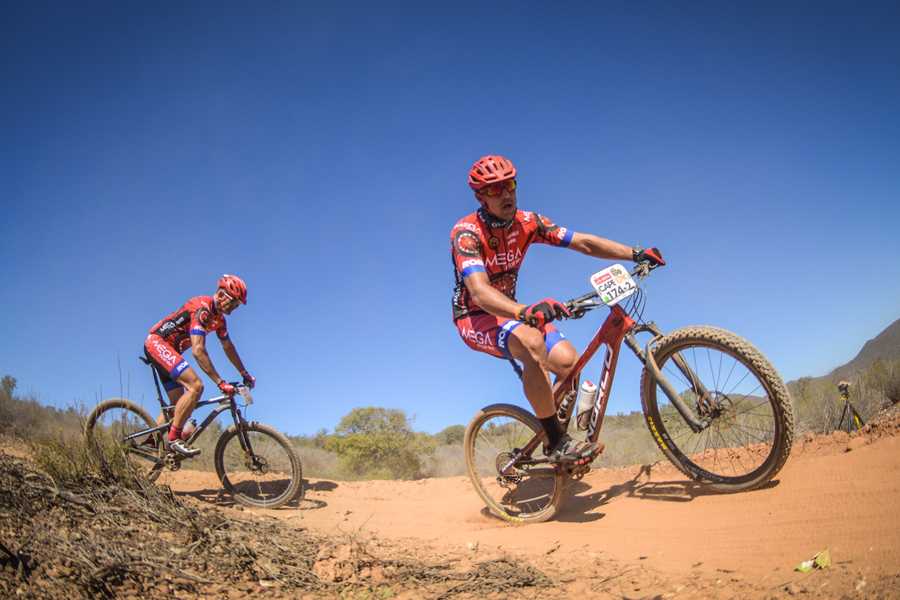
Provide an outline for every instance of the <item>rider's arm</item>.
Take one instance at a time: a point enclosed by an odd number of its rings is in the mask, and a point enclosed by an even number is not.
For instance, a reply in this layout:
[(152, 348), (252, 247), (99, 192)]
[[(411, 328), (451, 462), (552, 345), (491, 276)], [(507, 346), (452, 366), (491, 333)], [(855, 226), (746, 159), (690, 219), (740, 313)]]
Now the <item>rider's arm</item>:
[(205, 336), (201, 335), (191, 334), (191, 339), (192, 353), (198, 364), (205, 373), (217, 384), (223, 380), (215, 369), (209, 357), (205, 347)]
[(245, 373), (246, 369), (243, 364), (238, 354), (235, 346), (230, 338), (220, 339), (223, 350), (230, 361), (240, 373)]
[(468, 289), (474, 303), (487, 312), (496, 316), (515, 319), (519, 313), (526, 305), (515, 302), (498, 290), (491, 286), (486, 272), (475, 272), (465, 277), (465, 284)]
[(632, 248), (623, 244), (597, 236), (590, 234), (574, 232), (569, 247), (582, 253), (596, 258), (611, 259), (618, 259), (631, 261), (633, 257)]

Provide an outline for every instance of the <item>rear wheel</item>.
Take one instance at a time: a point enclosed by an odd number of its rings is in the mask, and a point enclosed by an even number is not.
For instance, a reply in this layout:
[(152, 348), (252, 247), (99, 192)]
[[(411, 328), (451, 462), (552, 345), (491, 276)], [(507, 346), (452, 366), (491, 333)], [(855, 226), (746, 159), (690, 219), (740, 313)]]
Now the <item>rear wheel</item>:
[(465, 457), (469, 477), (477, 492), (492, 513), (505, 520), (516, 523), (541, 522), (553, 517), (560, 506), (566, 477), (561, 471), (546, 463), (532, 464), (532, 455), (539, 453), (542, 443), (538, 443), (532, 453), (526, 454), (522, 450), (538, 436), (543, 436), (542, 424), (530, 413), (514, 405), (496, 404), (482, 409), (469, 424), (464, 439)]
[[(135, 436), (136, 432), (156, 427), (156, 423), (143, 408), (126, 399), (117, 398), (104, 401), (97, 405), (87, 418), (85, 429), (85, 436), (89, 447), (101, 461), (106, 461), (107, 466), (115, 468), (110, 462), (121, 458), (133, 472), (153, 482), (159, 475), (163, 465), (162, 458), (164, 452), (162, 431)], [(115, 447), (119, 452), (108, 452)]]
[[(762, 486), (777, 474), (789, 456), (793, 437), (793, 411), (787, 388), (773, 367), (757, 349), (746, 340), (725, 330), (706, 326), (696, 326), (677, 330), (663, 337), (651, 351), (663, 375), (674, 386), (680, 397), (707, 425), (701, 432), (693, 432), (645, 368), (642, 377), (642, 405), (649, 429), (660, 449), (676, 467), (692, 479), (707, 482), (717, 491), (740, 491)], [(701, 398), (683, 369), (677, 364), (679, 358), (702, 384), (707, 393)]]
[(229, 427), (218, 440), (214, 454), (215, 468), (224, 488), (238, 502), (248, 506), (262, 508), (277, 508), (302, 495), (302, 469), (300, 460), (289, 441), (284, 435), (269, 426), (254, 422), (246, 422), (241, 436), (236, 425)]

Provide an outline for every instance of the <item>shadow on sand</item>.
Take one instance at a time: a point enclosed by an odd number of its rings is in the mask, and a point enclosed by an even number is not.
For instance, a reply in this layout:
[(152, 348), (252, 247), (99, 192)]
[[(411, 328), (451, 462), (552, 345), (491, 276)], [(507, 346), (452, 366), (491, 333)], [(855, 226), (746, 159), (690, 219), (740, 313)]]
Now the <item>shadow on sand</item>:
[[(335, 490), (338, 486), (337, 482), (322, 480), (314, 482), (303, 479), (303, 497), (299, 499), (296, 498), (275, 510), (315, 510), (324, 508), (328, 506), (327, 502), (322, 500), (306, 498), (306, 494), (311, 491), (320, 492), (329, 492)], [(230, 507), (238, 505), (230, 494), (221, 488), (186, 491), (174, 491), (175, 496), (188, 496), (209, 504), (220, 506)], [(274, 486), (271, 490), (262, 489), (263, 492), (276, 493), (283, 483), (277, 482), (264, 482)]]
[[(606, 514), (591, 512), (620, 496), (640, 499), (673, 502), (689, 502), (697, 497), (723, 494), (714, 490), (707, 484), (688, 480), (650, 481), (653, 465), (642, 465), (632, 480), (591, 493), (579, 495), (592, 489), (582, 481), (574, 481), (569, 484), (560, 510), (555, 519), (562, 522), (589, 522), (601, 519)], [(778, 485), (779, 480), (775, 479), (756, 489), (768, 489)]]

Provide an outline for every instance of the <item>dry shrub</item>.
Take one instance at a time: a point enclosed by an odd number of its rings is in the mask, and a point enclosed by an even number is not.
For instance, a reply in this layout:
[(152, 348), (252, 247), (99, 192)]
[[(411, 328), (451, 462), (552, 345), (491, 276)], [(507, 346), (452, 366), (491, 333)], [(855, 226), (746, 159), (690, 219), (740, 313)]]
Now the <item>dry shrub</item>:
[(445, 561), (427, 562), (383, 545), (395, 559), (378, 556), (364, 543), (346, 536), (322, 537), (269, 520), (228, 518), (213, 508), (193, 508), (164, 486), (153, 486), (130, 472), (127, 461), (118, 462), (116, 448), (102, 449), (104, 458), (94, 458), (78, 437), (40, 440), (32, 446), (41, 469), (0, 452), (0, 597), (66, 598), (131, 597), (149, 598), (258, 596), (299, 597), (309, 592), (319, 597), (391, 597), (412, 589), (417, 597), (432, 598), (468, 593), (481, 598), (494, 591), (549, 585), (547, 577), (526, 565), (507, 560), (482, 562), (463, 572), (451, 570)]
[(432, 455), (428, 456), (424, 464), (423, 471), (426, 477), (449, 477), (463, 475), (467, 473), (465, 462), (463, 447), (461, 443), (452, 445), (444, 445), (436, 447)]
[(344, 474), (340, 464), (340, 460), (337, 454), (324, 449), (311, 446), (299, 446), (295, 445), (294, 448), (300, 458), (302, 463), (304, 476), (328, 479), (338, 479)]

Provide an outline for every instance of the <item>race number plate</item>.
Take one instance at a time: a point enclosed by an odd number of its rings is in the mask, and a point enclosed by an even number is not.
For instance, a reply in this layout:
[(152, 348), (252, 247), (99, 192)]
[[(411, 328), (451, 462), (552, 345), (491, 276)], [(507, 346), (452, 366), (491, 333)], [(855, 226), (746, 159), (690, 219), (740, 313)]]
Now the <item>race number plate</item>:
[(591, 276), (590, 281), (592, 285), (598, 294), (601, 302), (609, 306), (615, 305), (636, 292), (638, 288), (628, 271), (621, 264), (615, 264)]
[(252, 395), (249, 389), (245, 385), (238, 388), (239, 394), (244, 398), (247, 406), (252, 405), (253, 401)]

